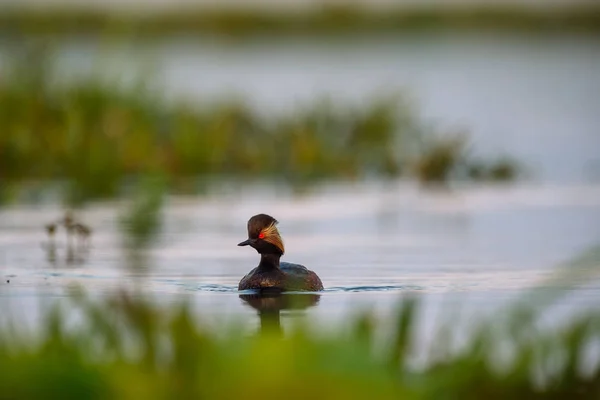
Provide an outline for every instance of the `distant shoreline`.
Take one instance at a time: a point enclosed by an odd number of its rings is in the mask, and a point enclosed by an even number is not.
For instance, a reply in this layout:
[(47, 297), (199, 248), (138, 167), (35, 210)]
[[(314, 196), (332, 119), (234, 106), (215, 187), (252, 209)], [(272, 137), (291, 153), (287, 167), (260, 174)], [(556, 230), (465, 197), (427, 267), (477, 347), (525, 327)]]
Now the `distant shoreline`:
[(138, 13), (106, 11), (95, 9), (60, 9), (52, 8), (43, 10), (7, 8), (0, 15), (0, 34), (23, 34), (27, 35), (54, 34), (151, 35), (179, 34), (184, 33), (235, 35), (258, 34), (300, 34), (304, 35), (358, 33), (387, 33), (426, 30), (503, 30), (533, 32), (600, 32), (600, 7), (589, 4), (570, 8), (564, 7), (533, 8), (492, 6), (482, 7), (408, 8), (404, 7), (384, 12), (366, 11), (358, 7), (338, 6), (321, 8), (317, 11), (297, 12), (246, 10), (188, 10)]

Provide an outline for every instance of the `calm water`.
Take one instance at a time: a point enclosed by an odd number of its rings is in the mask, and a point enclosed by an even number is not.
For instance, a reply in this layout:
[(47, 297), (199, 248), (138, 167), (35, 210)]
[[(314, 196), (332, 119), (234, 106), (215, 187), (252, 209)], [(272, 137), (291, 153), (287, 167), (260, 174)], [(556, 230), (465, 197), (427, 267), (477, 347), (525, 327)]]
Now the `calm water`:
[[(249, 248), (236, 246), (244, 237), (247, 217), (259, 212), (268, 212), (280, 219), (280, 230), (286, 243), (285, 260), (302, 263), (319, 273), (327, 287), (318, 305), (307, 312), (317, 318), (339, 320), (363, 307), (372, 307), (386, 315), (400, 295), (410, 293), (422, 294), (432, 317), (444, 306), (462, 305), (472, 311), (488, 313), (532, 287), (554, 287), (558, 283), (552, 280), (560, 265), (589, 251), (600, 243), (600, 185), (570, 186), (530, 185), (507, 188), (461, 188), (448, 193), (425, 192), (408, 183), (331, 185), (300, 197), (272, 188), (247, 188), (204, 198), (172, 198), (163, 214), (164, 228), (151, 252), (151, 262), (148, 270), (133, 274), (126, 267), (118, 221), (121, 204), (102, 204), (91, 206), (82, 213), (82, 218), (94, 228), (92, 247), (84, 259), (69, 265), (66, 261), (66, 238), (58, 235), (56, 260), (48, 261), (43, 224), (61, 215), (57, 207), (26, 207), (5, 209), (0, 212), (0, 273), (11, 282), (0, 284), (0, 299), (3, 309), (28, 310), (24, 318), (37, 319), (39, 299), (67, 296), (69, 283), (77, 283), (94, 293), (111, 293), (123, 286), (142, 285), (143, 291), (162, 304), (183, 296), (194, 303), (208, 318), (221, 319), (239, 315), (253, 316), (255, 312), (242, 304), (235, 289), (239, 279), (257, 264), (258, 255)], [(565, 307), (571, 311), (600, 304), (600, 281), (594, 278), (579, 286)], [(583, 263), (585, 268), (599, 270), (600, 251)], [(575, 265), (568, 265), (572, 272), (578, 271)]]
[[(172, 198), (164, 214), (164, 228), (157, 244), (151, 249), (151, 266), (141, 279), (126, 272), (118, 225), (119, 204), (96, 204), (83, 211), (82, 218), (94, 228), (92, 248), (81, 264), (65, 265), (65, 239), (59, 236), (56, 262), (46, 260), (44, 224), (60, 215), (60, 208), (51, 206), (0, 209), (0, 274), (5, 278), (0, 285), (1, 306), (35, 322), (40, 300), (68, 295), (68, 283), (77, 282), (96, 294), (114, 291), (119, 285), (143, 284), (143, 291), (163, 304), (184, 295), (206, 315), (221, 318), (252, 317), (256, 312), (242, 303), (234, 289), (241, 276), (257, 264), (257, 254), (235, 245), (244, 238), (246, 220), (255, 213), (266, 212), (278, 217), (286, 245), (286, 260), (305, 264), (320, 274), (327, 289), (320, 301), (308, 314), (323, 321), (340, 320), (362, 306), (388, 312), (400, 294), (420, 293), (426, 301), (429, 319), (456, 303), (485, 314), (537, 285), (545, 286), (560, 264), (585, 253), (600, 242), (600, 38), (588, 36), (556, 36), (530, 37), (484, 34), (476, 36), (454, 34), (315, 40), (299, 39), (226, 41), (183, 37), (150, 43), (112, 44), (79, 39), (61, 42), (55, 59), (58, 75), (68, 79), (94, 71), (127, 84), (151, 67), (157, 84), (168, 97), (207, 100), (230, 93), (240, 94), (261, 112), (288, 111), (326, 94), (341, 102), (361, 102), (378, 93), (404, 90), (414, 98), (424, 119), (441, 129), (469, 128), (476, 154), (509, 154), (524, 162), (530, 174), (526, 181), (512, 187), (470, 187), (447, 192), (425, 192), (408, 183), (344, 185), (330, 184), (302, 197), (275, 187), (245, 188), (196, 199)], [(600, 303), (600, 283), (593, 278), (562, 303), (567, 313)], [(600, 268), (600, 259), (587, 260), (589, 268)], [(0, 46), (0, 55), (12, 43), (4, 41)]]

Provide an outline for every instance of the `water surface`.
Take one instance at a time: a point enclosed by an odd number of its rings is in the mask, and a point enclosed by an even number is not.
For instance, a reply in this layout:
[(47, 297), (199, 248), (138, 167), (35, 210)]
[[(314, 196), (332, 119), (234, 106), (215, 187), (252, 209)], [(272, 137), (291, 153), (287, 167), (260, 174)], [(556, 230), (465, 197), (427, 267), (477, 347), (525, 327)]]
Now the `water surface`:
[[(312, 317), (329, 321), (341, 320), (363, 308), (372, 308), (384, 314), (391, 311), (401, 295), (414, 294), (425, 300), (432, 320), (440, 308), (459, 306), (486, 314), (535, 287), (552, 288), (564, 284), (554, 279), (558, 272), (571, 268), (572, 274), (580, 270), (567, 262), (588, 252), (600, 243), (600, 185), (519, 185), (511, 187), (467, 187), (446, 191), (430, 192), (408, 183), (328, 184), (308, 194), (296, 196), (284, 191), (248, 187), (200, 198), (171, 198), (163, 214), (163, 229), (149, 253), (148, 269), (131, 271), (127, 266), (119, 219), (123, 206), (115, 203), (101, 203), (86, 208), (80, 216), (94, 228), (91, 250), (80, 259), (67, 264), (66, 239), (61, 231), (56, 241), (56, 259), (48, 261), (44, 224), (62, 215), (56, 206), (23, 206), (0, 210), (0, 274), (11, 282), (0, 284), (0, 299), (3, 309), (19, 313), (27, 309), (26, 318), (36, 319), (39, 299), (58, 298), (69, 295), (69, 285), (75, 283), (96, 294), (113, 293), (121, 287), (136, 287), (159, 303), (167, 304), (183, 297), (198, 307), (199, 313), (215, 319), (228, 319), (241, 314), (251, 319), (255, 312), (240, 300), (236, 288), (240, 278), (258, 263), (258, 256), (253, 249), (235, 246), (245, 235), (247, 217), (266, 211), (280, 220), (280, 231), (286, 243), (285, 260), (301, 263), (318, 272), (324, 282), (325, 290), (318, 305), (307, 311)], [(569, 303), (572, 311), (600, 304), (600, 281), (595, 273), (576, 289)], [(600, 269), (599, 251), (583, 265), (590, 271)]]

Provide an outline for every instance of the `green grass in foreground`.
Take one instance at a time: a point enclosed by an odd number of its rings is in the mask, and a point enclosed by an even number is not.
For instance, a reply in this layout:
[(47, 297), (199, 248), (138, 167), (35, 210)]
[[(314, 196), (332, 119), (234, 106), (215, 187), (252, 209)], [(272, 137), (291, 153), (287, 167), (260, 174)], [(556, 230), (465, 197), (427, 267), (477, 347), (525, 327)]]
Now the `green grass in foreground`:
[[(139, 298), (122, 294), (102, 302), (92, 301), (80, 294), (69, 306), (50, 310), (35, 336), (5, 325), (0, 327), (0, 398), (22, 399), (31, 398), (111, 398), (259, 398), (263, 399), (300, 398), (328, 399), (401, 398), (417, 399), (596, 398), (600, 395), (600, 366), (596, 363), (583, 368), (586, 353), (600, 336), (600, 313), (589, 313), (562, 329), (551, 331), (535, 327), (536, 314), (522, 308), (507, 316), (498, 314), (493, 321), (482, 325), (460, 350), (449, 351), (453, 340), (449, 324), (435, 335), (429, 350), (429, 364), (421, 368), (411, 367), (410, 359), (416, 348), (418, 317), (418, 304), (411, 300), (402, 303), (394, 320), (384, 326), (393, 326), (389, 340), (376, 339), (378, 329), (385, 329), (368, 314), (356, 317), (344, 328), (329, 334), (314, 335), (312, 330), (300, 325), (284, 334), (263, 321), (263, 329), (256, 334), (244, 335), (235, 326), (213, 330), (198, 325), (189, 308), (184, 305), (162, 312)], [(76, 324), (66, 322), (74, 315), (83, 316)]]

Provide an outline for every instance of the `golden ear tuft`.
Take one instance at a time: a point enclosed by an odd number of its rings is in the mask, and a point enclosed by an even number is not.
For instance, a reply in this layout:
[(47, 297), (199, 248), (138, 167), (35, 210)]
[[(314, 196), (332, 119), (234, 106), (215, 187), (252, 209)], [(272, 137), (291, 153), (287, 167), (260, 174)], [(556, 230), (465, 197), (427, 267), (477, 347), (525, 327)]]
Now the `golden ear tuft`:
[(274, 245), (280, 249), (283, 254), (284, 252), (284, 247), (282, 239), (276, 226), (277, 221), (275, 221), (265, 228), (260, 231), (264, 236), (264, 240)]

